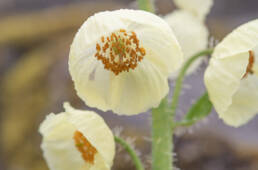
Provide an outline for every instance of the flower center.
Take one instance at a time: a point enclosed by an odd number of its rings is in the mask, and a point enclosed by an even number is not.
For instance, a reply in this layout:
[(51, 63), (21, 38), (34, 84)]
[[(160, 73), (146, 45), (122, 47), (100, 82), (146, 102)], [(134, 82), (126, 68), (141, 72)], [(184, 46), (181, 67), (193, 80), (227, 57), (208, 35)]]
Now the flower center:
[(96, 43), (96, 51), (95, 57), (103, 63), (105, 69), (112, 71), (115, 75), (117, 75), (123, 71), (127, 71), (127, 72), (131, 69), (135, 69), (140, 61), (142, 60), (146, 53), (144, 48), (140, 47), (139, 40), (137, 37), (136, 33), (132, 31), (128, 32), (123, 29), (118, 30), (120, 31), (116, 31), (105, 37), (103, 36), (102, 35), (100, 43)]
[(75, 131), (74, 134), (74, 138), (73, 136), (75, 143), (75, 145), (79, 151), (81, 153), (84, 160), (89, 163), (94, 164), (94, 157), (97, 152), (96, 148), (92, 146), (88, 140), (84, 137), (82, 133), (78, 131)]
[(253, 69), (254, 61), (255, 63), (254, 52), (253, 51), (249, 51), (249, 62), (247, 66), (246, 71), (243, 77), (244, 78), (245, 78), (249, 75), (247, 74), (253, 74), (254, 73)]

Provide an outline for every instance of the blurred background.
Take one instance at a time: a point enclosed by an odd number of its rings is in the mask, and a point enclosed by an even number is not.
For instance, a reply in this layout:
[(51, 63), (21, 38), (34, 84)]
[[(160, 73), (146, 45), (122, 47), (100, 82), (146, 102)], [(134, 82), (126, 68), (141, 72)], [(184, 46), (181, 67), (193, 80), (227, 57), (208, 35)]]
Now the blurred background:
[[(0, 170), (48, 170), (46, 164), (42, 157), (40, 147), (41, 137), (38, 132), (39, 125), (48, 113), (53, 112), (57, 113), (63, 110), (62, 105), (63, 101), (70, 101), (75, 108), (86, 108), (83, 103), (76, 95), (68, 71), (67, 65), (69, 49), (73, 37), (80, 25), (91, 15), (99, 11), (123, 8), (136, 8), (136, 3), (130, 0), (15, 0), (0, 0)], [(189, 129), (178, 129), (175, 139), (175, 165), (182, 170), (258, 170), (258, 118), (252, 120), (249, 124), (237, 129), (226, 126), (218, 118), (214, 111), (209, 117)], [(207, 24), (213, 37), (217, 40), (221, 40), (224, 36), (237, 26), (254, 18), (258, 18), (258, 0), (215, 0), (215, 4), (207, 20)], [(148, 170), (150, 166), (150, 117), (149, 113), (131, 117), (117, 116), (111, 113), (105, 113), (98, 111), (105, 119), (109, 126), (122, 136), (135, 145)], [(177, 116), (181, 116), (185, 113), (192, 102), (204, 91), (203, 74), (206, 64), (204, 63), (196, 73), (186, 79), (186, 83), (181, 101), (180, 109)], [(126, 153), (118, 146), (113, 170), (133, 170), (134, 167)], [(156, 0), (158, 14), (163, 15), (173, 11), (175, 7), (171, 0)]]

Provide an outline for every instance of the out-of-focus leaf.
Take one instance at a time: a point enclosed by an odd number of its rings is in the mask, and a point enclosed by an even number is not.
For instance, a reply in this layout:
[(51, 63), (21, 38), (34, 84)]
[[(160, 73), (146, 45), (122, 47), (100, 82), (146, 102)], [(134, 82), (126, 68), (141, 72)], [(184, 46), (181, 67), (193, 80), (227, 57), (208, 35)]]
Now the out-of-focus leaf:
[(208, 93), (206, 91), (196, 102), (196, 103), (192, 105), (192, 106), (181, 122), (176, 123), (176, 125), (183, 126), (189, 126), (193, 124), (199, 120), (207, 116), (211, 113), (212, 108), (212, 104), (209, 99)]

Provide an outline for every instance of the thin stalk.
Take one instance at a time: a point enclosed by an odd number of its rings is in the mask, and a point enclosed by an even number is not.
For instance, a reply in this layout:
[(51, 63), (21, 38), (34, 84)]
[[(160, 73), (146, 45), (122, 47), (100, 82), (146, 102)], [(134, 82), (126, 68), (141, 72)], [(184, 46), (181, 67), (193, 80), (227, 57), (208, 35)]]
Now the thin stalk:
[(198, 53), (190, 58), (184, 65), (181, 70), (176, 81), (174, 90), (172, 99), (171, 110), (172, 117), (174, 117), (178, 103), (180, 95), (181, 89), (182, 89), (182, 85), (184, 78), (185, 75), (187, 70), (195, 60), (202, 56), (211, 55), (213, 51), (213, 49), (208, 49), (203, 51), (199, 53)]
[(159, 107), (160, 108), (154, 109), (152, 111), (152, 170), (172, 170), (172, 165), (173, 161), (172, 152), (173, 145), (172, 140), (173, 132), (172, 134), (171, 121), (171, 114), (166, 109), (168, 108), (167, 99), (164, 99)]
[(116, 136), (114, 137), (115, 141), (116, 142), (118, 143), (127, 151), (135, 165), (136, 169), (137, 170), (144, 170), (143, 165), (140, 159), (130, 145), (127, 143), (122, 139)]
[(154, 13), (155, 11), (155, 9), (154, 0), (137, 0), (138, 2), (139, 9)]

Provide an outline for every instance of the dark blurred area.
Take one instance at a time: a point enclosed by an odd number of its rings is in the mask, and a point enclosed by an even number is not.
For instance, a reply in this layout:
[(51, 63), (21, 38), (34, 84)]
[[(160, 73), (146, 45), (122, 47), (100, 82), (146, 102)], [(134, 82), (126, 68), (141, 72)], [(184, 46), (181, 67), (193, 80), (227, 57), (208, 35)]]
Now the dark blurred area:
[[(0, 170), (47, 170), (40, 148), (41, 137), (38, 132), (39, 123), (51, 112), (57, 113), (62, 111), (62, 102), (69, 101), (75, 108), (86, 108), (83, 103), (76, 95), (68, 70), (68, 59), (69, 47), (78, 28), (89, 16), (99, 11), (123, 8), (136, 8), (136, 3), (130, 0), (73, 0), (0, 0)], [(227, 127), (217, 117), (215, 112), (208, 118), (189, 129), (178, 129), (175, 139), (176, 166), (183, 170), (258, 170), (258, 118), (254, 119), (249, 124), (237, 129)], [(235, 27), (254, 18), (258, 18), (258, 0), (215, 0), (214, 6), (207, 20), (211, 34), (215, 39), (220, 40)], [(130, 117), (122, 116), (117, 116), (111, 113), (103, 113), (99, 111), (111, 128), (123, 127), (122, 134), (125, 138), (134, 139), (135, 146), (139, 150), (147, 168), (150, 169), (150, 117), (148, 113)], [(186, 80), (188, 86), (185, 87), (185, 93), (182, 97), (179, 117), (186, 111), (191, 102), (201, 94), (204, 90), (202, 79), (205, 63), (200, 70)], [(134, 169), (133, 165), (125, 152), (118, 149), (114, 164), (113, 170), (130, 170)], [(158, 14), (164, 15), (175, 10), (172, 0), (156, 0)]]

